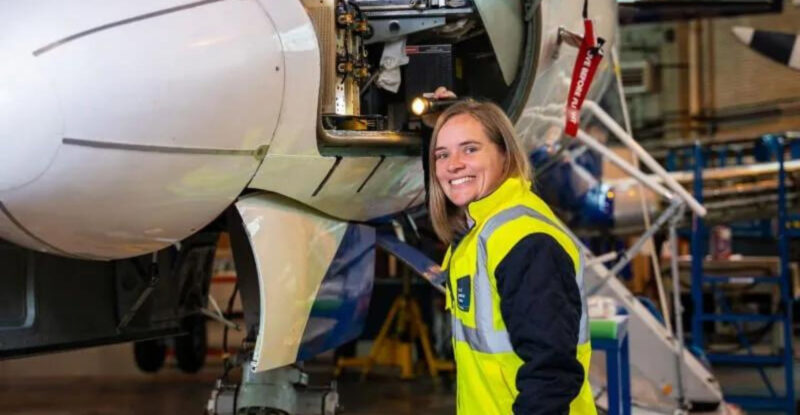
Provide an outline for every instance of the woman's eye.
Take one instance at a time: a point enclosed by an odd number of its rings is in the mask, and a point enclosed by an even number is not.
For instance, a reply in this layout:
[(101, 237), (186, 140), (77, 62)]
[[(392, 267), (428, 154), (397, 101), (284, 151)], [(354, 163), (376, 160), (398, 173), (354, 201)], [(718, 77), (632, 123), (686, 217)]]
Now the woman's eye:
[(465, 153), (469, 153), (467, 154), (473, 153), (479, 150), (478, 149), (478, 148), (474, 146), (467, 146), (469, 147), (465, 147)]
[(446, 158), (447, 156), (447, 154), (445, 153), (438, 153), (434, 155), (435, 160), (441, 160)]

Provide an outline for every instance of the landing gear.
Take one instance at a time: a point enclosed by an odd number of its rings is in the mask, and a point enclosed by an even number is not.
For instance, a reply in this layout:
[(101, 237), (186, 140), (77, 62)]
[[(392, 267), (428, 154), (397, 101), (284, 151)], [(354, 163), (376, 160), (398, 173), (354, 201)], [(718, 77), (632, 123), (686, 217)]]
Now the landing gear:
[[(202, 315), (188, 316), (183, 322), (186, 333), (174, 338), (173, 346), (178, 368), (185, 373), (196, 373), (204, 366), (207, 350), (206, 318)], [(134, 342), (134, 356), (137, 367), (142, 371), (148, 373), (155, 373), (164, 367), (167, 353), (169, 339), (154, 339)]]
[(166, 353), (167, 347), (163, 339), (154, 339), (152, 340), (148, 340), (136, 342), (134, 344), (134, 356), (137, 367), (144, 372), (149, 373), (154, 373), (161, 369), (164, 365), (166, 357)]
[(240, 386), (225, 383), (222, 379), (217, 381), (207, 405), (206, 415), (336, 415), (339, 408), (335, 382), (326, 387), (308, 387), (308, 375), (295, 366), (289, 366), (258, 373), (251, 372), (249, 361), (242, 365), (243, 377)]
[(175, 355), (178, 367), (185, 373), (196, 373), (204, 366), (207, 350), (206, 318), (203, 314), (190, 316), (185, 318), (183, 323), (187, 334), (175, 338)]

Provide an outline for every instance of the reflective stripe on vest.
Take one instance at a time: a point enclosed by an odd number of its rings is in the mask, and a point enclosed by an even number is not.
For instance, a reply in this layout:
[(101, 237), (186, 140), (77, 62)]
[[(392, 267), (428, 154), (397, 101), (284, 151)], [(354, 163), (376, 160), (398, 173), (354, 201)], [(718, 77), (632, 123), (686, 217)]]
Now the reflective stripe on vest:
[[(488, 274), (488, 266), (486, 244), (490, 236), (501, 226), (523, 216), (528, 216), (541, 221), (556, 228), (572, 239), (571, 234), (565, 231), (563, 227), (536, 211), (526, 206), (519, 205), (505, 210), (492, 217), (485, 225), (478, 237), (478, 249), (476, 274), (474, 278), (475, 312), (475, 328), (467, 327), (453, 314), (453, 333), (455, 340), (466, 342), (472, 350), (487, 353), (504, 353), (513, 351), (507, 330), (496, 330), (493, 326), (493, 306), (490, 281)], [(581, 245), (574, 241), (578, 252), (578, 265), (576, 275), (576, 280), (580, 293), (582, 305), (579, 333), (578, 345), (585, 344), (588, 340), (588, 318), (583, 276), (584, 270), (584, 261)]]

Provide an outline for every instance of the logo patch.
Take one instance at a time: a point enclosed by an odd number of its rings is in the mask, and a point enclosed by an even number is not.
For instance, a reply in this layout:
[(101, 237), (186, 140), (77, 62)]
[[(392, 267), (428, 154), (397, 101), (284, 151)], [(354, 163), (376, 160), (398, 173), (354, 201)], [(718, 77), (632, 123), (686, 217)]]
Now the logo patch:
[(456, 282), (457, 286), (457, 290), (456, 294), (458, 308), (463, 311), (469, 311), (471, 299), (471, 283), (469, 275), (468, 276), (458, 278)]

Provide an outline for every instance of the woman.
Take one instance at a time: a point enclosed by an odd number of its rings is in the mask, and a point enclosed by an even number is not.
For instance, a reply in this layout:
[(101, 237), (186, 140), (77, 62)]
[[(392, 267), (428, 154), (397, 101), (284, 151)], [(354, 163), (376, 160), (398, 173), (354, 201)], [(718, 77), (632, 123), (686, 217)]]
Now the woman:
[(582, 284), (582, 264), (579, 249), (544, 202), (531, 192), (530, 171), (526, 157), (517, 143), (512, 123), (495, 104), (470, 101), (455, 104), (440, 115), (434, 128), (429, 154), (431, 164), (429, 209), (435, 231), (442, 240), (450, 245), (443, 266), (449, 293), (448, 304), (453, 316), (453, 340), (457, 370), (457, 406), (459, 415), (526, 414), (596, 414), (587, 376), (591, 349), (588, 339), (588, 324)]

